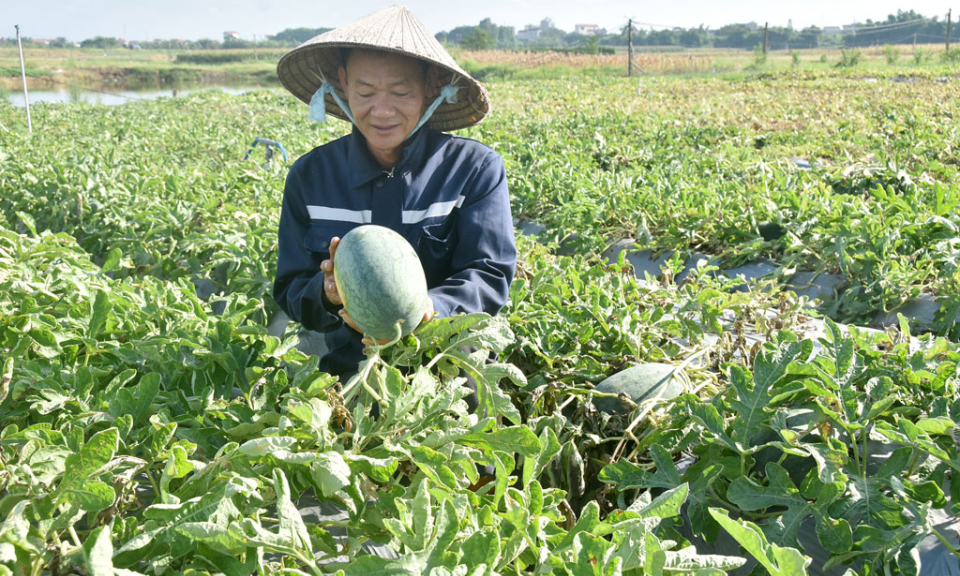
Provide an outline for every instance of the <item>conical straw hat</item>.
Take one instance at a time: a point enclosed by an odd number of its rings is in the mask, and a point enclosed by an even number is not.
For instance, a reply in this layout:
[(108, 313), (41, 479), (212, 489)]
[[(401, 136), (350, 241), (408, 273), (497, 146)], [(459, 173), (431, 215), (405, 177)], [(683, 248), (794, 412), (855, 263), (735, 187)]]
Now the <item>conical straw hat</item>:
[[(405, 6), (391, 6), (308, 40), (282, 57), (278, 63), (277, 72), (283, 87), (307, 104), (325, 79), (333, 86), (342, 99), (346, 99), (339, 82), (340, 48), (366, 48), (399, 53), (426, 61), (436, 65), (441, 86), (453, 83), (460, 88), (456, 103), (443, 102), (436, 110), (428, 122), (429, 127), (439, 130), (454, 130), (478, 124), (490, 110), (489, 95), (482, 85), (459, 67), (438, 41)], [(325, 99), (326, 112), (344, 120), (349, 119), (328, 93)]]

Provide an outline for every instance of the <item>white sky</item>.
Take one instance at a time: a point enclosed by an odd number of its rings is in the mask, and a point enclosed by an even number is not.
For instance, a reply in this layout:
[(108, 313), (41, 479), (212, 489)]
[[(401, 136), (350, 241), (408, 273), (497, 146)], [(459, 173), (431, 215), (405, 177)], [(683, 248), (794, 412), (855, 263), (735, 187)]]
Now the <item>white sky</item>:
[[(356, 0), (336, 2), (328, 0), (132, 0), (0, 0), (0, 37), (15, 37), (14, 24), (20, 25), (22, 35), (35, 38), (65, 37), (70, 40), (81, 40), (99, 35), (137, 40), (158, 38), (221, 39), (224, 30), (235, 30), (245, 39), (261, 38), (287, 28), (306, 27), (335, 27), (392, 4), (386, 1)], [(837, 25), (884, 19), (899, 9), (914, 10), (923, 15), (945, 20), (951, 0), (877, 0), (867, 1), (807, 0), (803, 2), (775, 2), (755, 0), (723, 1), (698, 0), (635, 3), (609, 0), (489, 0), (467, 3), (455, 0), (409, 0), (405, 3), (432, 33), (462, 25), (475, 25), (488, 16), (497, 24), (513, 26), (519, 30), (546, 17), (552, 18), (558, 28), (571, 32), (575, 24), (595, 24), (611, 30), (625, 25), (629, 16), (642, 23), (671, 26), (694, 27), (703, 24), (713, 29), (731, 23), (755, 21), (762, 25), (767, 20), (771, 26), (785, 26), (791, 18), (795, 27)]]

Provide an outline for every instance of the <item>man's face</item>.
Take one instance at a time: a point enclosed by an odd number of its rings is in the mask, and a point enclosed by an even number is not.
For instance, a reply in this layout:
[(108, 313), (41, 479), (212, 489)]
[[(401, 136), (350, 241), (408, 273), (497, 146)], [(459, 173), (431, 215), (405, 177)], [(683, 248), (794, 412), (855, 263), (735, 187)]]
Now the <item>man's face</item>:
[(377, 54), (357, 50), (349, 57), (346, 68), (340, 68), (340, 80), (343, 87), (357, 127), (364, 136), (371, 150), (378, 159), (383, 154), (392, 156), (398, 152), (408, 134), (416, 126), (425, 108), (426, 80), (422, 64), (414, 59), (386, 52)]

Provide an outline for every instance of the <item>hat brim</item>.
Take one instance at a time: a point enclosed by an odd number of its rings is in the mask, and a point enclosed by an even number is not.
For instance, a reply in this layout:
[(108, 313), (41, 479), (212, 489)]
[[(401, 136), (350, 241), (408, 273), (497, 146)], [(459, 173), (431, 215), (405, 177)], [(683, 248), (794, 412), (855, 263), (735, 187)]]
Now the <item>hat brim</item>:
[[(441, 86), (453, 83), (460, 87), (456, 103), (443, 102), (436, 110), (427, 123), (432, 128), (444, 131), (455, 130), (478, 124), (489, 113), (490, 107), (489, 95), (482, 85), (459, 67), (424, 56), (371, 43), (351, 42), (328, 42), (323, 40), (324, 34), (314, 38), (285, 54), (278, 63), (277, 73), (282, 85), (301, 101), (308, 103), (324, 81), (330, 82), (341, 98), (347, 100), (339, 81), (340, 51), (344, 48), (362, 48), (395, 53), (425, 61), (436, 66), (438, 70), (438, 80)], [(326, 112), (343, 120), (350, 120), (328, 93), (325, 98)]]

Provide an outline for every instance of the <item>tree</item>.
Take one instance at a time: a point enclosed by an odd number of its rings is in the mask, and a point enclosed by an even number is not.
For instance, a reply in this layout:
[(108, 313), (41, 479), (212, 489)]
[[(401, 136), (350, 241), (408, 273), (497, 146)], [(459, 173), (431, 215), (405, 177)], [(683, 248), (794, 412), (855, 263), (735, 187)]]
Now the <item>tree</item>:
[(330, 28), (288, 28), (276, 34), (273, 38), (274, 41), (281, 42), (286, 42), (298, 44), (302, 43), (318, 35), (331, 30)]
[(559, 48), (566, 45), (566, 38), (568, 35), (562, 30), (555, 28), (544, 30), (542, 30), (538, 38), (534, 41), (533, 46), (540, 48)]
[(98, 36), (92, 39), (86, 39), (81, 42), (81, 47), (86, 48), (99, 48), (103, 49), (119, 47), (121, 45), (119, 39), (112, 37), (106, 37)]
[(678, 35), (676, 31), (672, 30), (661, 30), (657, 31), (650, 32), (648, 43), (654, 46), (669, 46), (678, 44)]
[(688, 47), (699, 47), (705, 45), (708, 40), (707, 32), (702, 26), (699, 28), (693, 28), (687, 29), (681, 32), (678, 39), (681, 45)]
[(810, 26), (800, 31), (799, 38), (800, 46), (804, 48), (815, 48), (820, 45), (822, 36), (822, 30), (815, 26)]
[(464, 36), (460, 44), (465, 50), (484, 50), (492, 48), (494, 45), (494, 40), (490, 33), (480, 27), (476, 27), (465, 36)]

